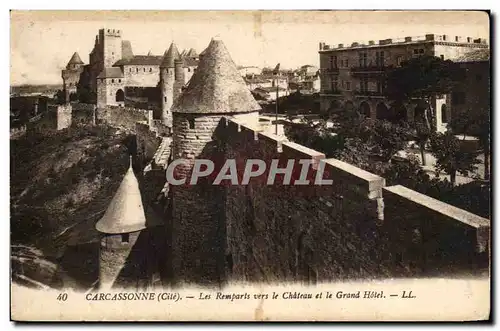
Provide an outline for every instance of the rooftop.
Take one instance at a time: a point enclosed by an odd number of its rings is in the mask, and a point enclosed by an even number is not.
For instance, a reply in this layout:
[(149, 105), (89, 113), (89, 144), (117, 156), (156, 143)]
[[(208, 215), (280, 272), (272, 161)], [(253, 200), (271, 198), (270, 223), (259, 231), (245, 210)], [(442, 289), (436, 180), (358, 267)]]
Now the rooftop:
[(401, 38), (389, 38), (376, 41), (375, 40), (371, 40), (365, 43), (363, 42), (354, 42), (350, 45), (339, 44), (337, 45), (328, 45), (323, 42), (319, 43), (319, 52), (339, 51), (343, 50), (371, 48), (386, 47), (398, 45), (409, 44), (432, 43), (447, 43), (459, 46), (466, 46), (480, 48), (489, 48), (486, 39), (482, 38), (474, 39), (471, 37), (454, 36), (433, 34), (427, 34), (423, 36), (409, 36)]
[(140, 191), (138, 181), (133, 171), (131, 157), (129, 167), (117, 191), (111, 201), (104, 215), (96, 224), (96, 228), (100, 233), (115, 234), (134, 232), (146, 228), (146, 218), (144, 210)]
[(251, 94), (236, 67), (223, 42), (219, 40), (212, 39), (209, 45), (202, 53), (197, 71), (193, 75), (186, 89), (175, 102), (172, 108), (172, 112), (191, 113), (230, 113), (253, 112), (261, 109)]
[(68, 63), (68, 65), (73, 64), (84, 64), (84, 63), (81, 59), (78, 53), (76, 51), (72, 56)]
[(171, 68), (175, 66), (175, 60), (176, 60), (180, 59), (180, 55), (178, 51), (177, 46), (172, 42), (169, 48), (164, 54), (164, 55), (160, 64), (160, 68), (161, 67)]
[(117, 67), (114, 67), (110, 68), (104, 68), (102, 72), (96, 77), (98, 78), (123, 78), (124, 76), (122, 71), (121, 68)]
[(122, 59), (116, 62), (113, 66), (135, 65), (144, 65), (159, 66), (161, 63), (163, 58), (162, 56), (148, 55), (134, 55), (130, 58), (126, 59)]

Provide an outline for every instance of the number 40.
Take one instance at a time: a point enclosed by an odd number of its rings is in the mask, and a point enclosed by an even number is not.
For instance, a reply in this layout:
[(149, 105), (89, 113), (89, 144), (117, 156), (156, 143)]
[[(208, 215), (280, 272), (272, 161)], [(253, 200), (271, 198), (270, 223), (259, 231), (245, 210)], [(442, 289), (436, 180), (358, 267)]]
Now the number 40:
[(57, 300), (60, 301), (66, 301), (68, 297), (67, 293), (61, 293), (57, 296)]

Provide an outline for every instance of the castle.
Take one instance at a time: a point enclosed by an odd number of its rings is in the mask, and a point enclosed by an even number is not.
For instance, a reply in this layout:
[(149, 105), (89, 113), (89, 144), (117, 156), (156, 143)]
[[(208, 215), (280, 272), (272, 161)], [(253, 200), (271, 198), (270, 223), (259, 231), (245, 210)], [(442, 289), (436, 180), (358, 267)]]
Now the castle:
[(119, 106), (124, 107), (127, 103), (146, 102), (145, 108), (153, 104), (151, 108), (155, 108), (154, 117), (161, 120), (167, 125), (171, 125), (171, 117), (170, 108), (174, 100), (189, 81), (198, 66), (199, 57), (195, 49), (186, 50), (180, 53), (173, 41), (163, 56), (147, 55), (134, 55), (130, 41), (122, 40), (122, 31), (117, 29), (100, 29), (89, 57), (89, 64), (85, 65), (77, 52), (73, 54), (62, 74), (66, 102), (70, 102), (72, 94), (79, 94), (81, 100), (90, 103), (96, 103), (98, 108), (109, 106)]
[[(150, 120), (136, 124), (138, 159), (148, 154), (153, 161), (143, 170), (146, 175), (138, 177), (130, 165), (117, 192), (96, 227), (101, 236), (99, 269), (101, 288), (125, 286), (139, 288), (155, 286), (159, 278), (162, 286), (182, 283), (220, 286), (231, 281), (247, 282), (300, 281), (310, 284), (335, 280), (426, 276), (447, 271), (477, 272), (488, 268), (490, 221), (399, 185), (386, 187), (385, 179), (336, 159), (326, 158), (324, 154), (289, 141), (284, 137), (263, 132), (259, 125), (259, 106), (251, 94), (222, 41), (214, 38), (200, 55), (198, 66), (185, 89), (180, 86), (182, 65), (172, 44), (160, 63), (164, 111), (169, 107), (172, 126), (172, 137), (163, 136), (159, 145), (148, 137), (153, 127)], [(310, 159), (309, 174), (314, 177), (321, 165), (332, 184), (320, 186), (307, 185), (301, 186), (283, 185), (279, 182), (269, 186), (252, 180), (248, 185), (210, 185), (207, 181), (194, 185), (168, 185), (165, 167), (174, 160), (183, 159), (176, 169), (177, 176), (190, 176), (195, 159), (216, 160), (234, 159), (239, 166), (249, 159), (259, 159), (268, 164), (277, 159), (284, 169), (287, 160)], [(116, 94), (131, 76), (126, 76), (128, 66), (103, 68), (105, 79), (123, 79), (105, 86), (108, 95)], [(156, 222), (148, 216), (148, 204), (161, 203), (161, 222)], [(154, 184), (160, 189), (147, 193), (140, 189)], [(116, 57), (106, 61), (106, 65), (121, 63)], [(117, 41), (114, 50), (121, 49)], [(124, 76), (111, 78), (107, 74)], [(118, 40), (119, 31), (112, 36)]]

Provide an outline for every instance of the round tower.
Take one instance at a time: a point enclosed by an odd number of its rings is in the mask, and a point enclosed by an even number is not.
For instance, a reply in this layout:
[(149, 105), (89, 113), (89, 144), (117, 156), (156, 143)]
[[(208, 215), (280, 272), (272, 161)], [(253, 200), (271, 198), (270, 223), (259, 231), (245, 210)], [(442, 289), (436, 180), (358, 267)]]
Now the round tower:
[(162, 61), (160, 65), (160, 77), (161, 99), (161, 105), (162, 113), (161, 117), (164, 124), (170, 127), (172, 126), (172, 118), (171, 109), (174, 99), (175, 68), (175, 61), (180, 58), (176, 45), (173, 42), (165, 53)]
[(143, 262), (147, 253), (143, 250), (147, 248), (140, 243), (145, 239), (139, 239), (146, 228), (146, 218), (138, 182), (132, 167), (132, 157), (130, 157), (130, 165), (120, 185), (104, 215), (96, 224), (96, 229), (101, 235), (99, 255), (99, 289), (109, 289), (113, 287), (122, 287), (137, 286), (138, 280), (142, 278), (146, 268)]
[[(218, 160), (224, 157), (219, 146), (220, 142), (213, 139), (214, 133), (219, 126), (223, 116), (240, 116), (257, 124), (260, 107), (251, 94), (222, 41), (212, 40), (200, 59), (197, 71), (193, 75), (188, 86), (175, 102), (172, 108), (173, 122), (173, 159), (185, 159), (185, 163), (176, 167), (176, 174), (189, 176), (196, 158)], [(172, 267), (175, 279), (197, 283), (222, 283), (225, 279), (225, 212), (224, 187), (206, 184), (200, 179), (196, 185), (172, 185), (173, 203), (171, 231)]]
[(63, 86), (65, 97), (65, 101), (67, 104), (70, 100), (70, 95), (77, 92), (77, 88), (80, 78), (81, 74), (83, 70), (84, 63), (76, 51), (72, 56), (64, 70), (62, 70)]

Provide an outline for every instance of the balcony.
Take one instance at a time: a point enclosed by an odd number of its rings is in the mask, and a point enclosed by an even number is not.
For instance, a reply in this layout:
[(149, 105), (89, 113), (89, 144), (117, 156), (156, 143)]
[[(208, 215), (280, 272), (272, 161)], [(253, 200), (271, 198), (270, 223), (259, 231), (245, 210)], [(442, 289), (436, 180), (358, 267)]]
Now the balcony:
[(385, 94), (383, 92), (375, 91), (361, 91), (357, 90), (352, 93), (357, 97), (377, 97), (381, 98), (385, 97)]
[(363, 66), (351, 67), (350, 71), (352, 76), (377, 76), (382, 74), (386, 71), (393, 68), (393, 66), (382, 66), (372, 65), (370, 66)]

